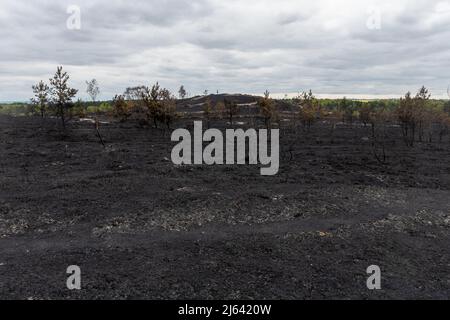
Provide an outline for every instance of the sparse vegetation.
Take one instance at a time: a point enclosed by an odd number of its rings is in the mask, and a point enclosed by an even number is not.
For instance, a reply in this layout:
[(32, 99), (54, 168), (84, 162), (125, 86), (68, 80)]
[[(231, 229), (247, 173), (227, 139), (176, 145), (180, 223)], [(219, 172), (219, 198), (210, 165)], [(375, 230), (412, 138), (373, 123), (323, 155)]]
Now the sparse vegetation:
[(216, 119), (222, 119), (226, 116), (225, 105), (223, 101), (218, 101), (214, 108), (214, 114)]
[(342, 116), (342, 121), (346, 123), (353, 124), (355, 112), (354, 106), (352, 101), (349, 101), (345, 96), (343, 99), (339, 101), (338, 108)]
[(176, 99), (168, 89), (162, 89), (159, 91), (158, 104), (158, 109), (160, 110), (158, 114), (159, 116), (158, 120), (165, 124), (167, 129), (171, 129), (172, 123), (178, 118), (178, 114), (176, 110)]
[(299, 117), (304, 129), (307, 131), (309, 131), (311, 127), (316, 121), (322, 117), (322, 112), (320, 102), (316, 99), (311, 90), (308, 92), (304, 92), (298, 97), (295, 100), (298, 106), (299, 112)]
[(118, 102), (123, 105), (119, 107), (123, 110), (124, 106), (123, 103), (126, 102), (132, 105), (132, 107), (127, 106), (127, 112), (134, 113), (141, 122), (146, 124), (153, 123), (154, 127), (158, 129), (158, 124), (164, 124), (168, 129), (178, 116), (176, 109), (176, 98), (168, 89), (160, 87), (159, 83), (155, 83), (152, 87), (142, 86), (127, 88), (122, 98), (128, 100)]
[(207, 124), (207, 128), (210, 128), (211, 117), (213, 112), (213, 108), (212, 103), (210, 98), (208, 97), (205, 102), (203, 106), (203, 114)]
[(130, 106), (129, 102), (127, 102), (124, 95), (116, 95), (113, 100), (113, 113), (114, 117), (119, 119), (122, 122), (124, 122), (128, 120), (128, 119), (131, 115)]
[(429, 117), (429, 110), (427, 110), (427, 103), (431, 95), (430, 95), (425, 87), (422, 87), (414, 98), (409, 91), (404, 98), (400, 98), (400, 104), (397, 110), (397, 116), (401, 126), (404, 140), (407, 145), (412, 147), (415, 142), (417, 134), (422, 143), (425, 128), (431, 119)]
[(48, 109), (49, 95), (49, 91), (50, 89), (48, 85), (46, 84), (41, 80), (38, 84), (32, 86), (32, 89), (34, 94), (34, 98), (31, 99), (32, 103), (35, 107), (35, 112), (39, 114), (43, 119)]
[(264, 120), (265, 127), (268, 129), (272, 126), (272, 122), (278, 120), (278, 114), (276, 106), (274, 102), (270, 97), (270, 93), (266, 90), (263, 98), (258, 103), (260, 111), (261, 114)]
[(77, 94), (78, 90), (69, 87), (68, 83), (69, 75), (65, 72), (63, 70), (62, 66), (59, 66), (53, 78), (50, 79), (50, 83), (51, 87), (50, 90), (53, 104), (56, 110), (55, 114), (61, 118), (62, 125), (65, 130), (66, 127), (66, 114), (71, 105), (72, 100), (75, 96)]
[[(317, 99), (310, 90), (293, 99), (273, 100), (267, 90), (262, 98), (256, 99), (256, 110), (262, 119), (266, 128), (272, 127), (273, 123), (280, 120), (280, 103), (292, 105), (292, 111), (283, 111), (284, 121), (289, 128), (296, 125), (298, 118), (304, 131), (308, 133), (316, 122), (321, 121), (328, 124), (330, 129), (329, 135), (332, 143), (337, 126), (341, 123), (355, 129), (356, 122), (368, 129), (374, 152), (379, 162), (385, 163), (388, 134), (388, 127), (398, 124), (405, 144), (411, 148), (418, 142), (443, 143), (450, 132), (450, 101), (431, 100), (431, 95), (426, 87), (421, 87), (414, 97), (408, 92), (405, 96), (397, 100), (354, 101), (346, 98), (340, 99)], [(116, 95), (111, 102), (97, 102), (96, 100), (100, 91), (96, 79), (87, 82), (87, 91), (91, 98), (93, 106), (78, 99), (76, 103), (71, 102), (78, 91), (68, 86), (69, 75), (59, 66), (54, 76), (50, 81), (50, 87), (41, 81), (32, 87), (34, 96), (31, 100), (31, 105), (21, 104), (2, 105), (0, 112), (8, 114), (13, 112), (19, 114), (38, 113), (42, 118), (48, 113), (60, 117), (64, 129), (69, 115), (85, 116), (93, 113), (113, 116), (121, 122), (134, 119), (145, 125), (152, 123), (154, 128), (164, 127), (169, 130), (176, 119), (180, 118), (176, 97), (167, 89), (163, 88), (157, 83), (150, 87), (144, 86), (128, 87), (123, 94)], [(201, 109), (208, 128), (212, 119), (225, 120), (232, 126), (240, 112), (239, 104), (231, 97), (215, 98), (215, 103), (205, 90)], [(181, 99), (186, 99), (187, 93), (182, 85), (177, 93)], [(249, 115), (244, 117), (253, 125), (254, 117)]]
[(179, 94), (180, 99), (185, 99), (187, 95), (186, 89), (185, 89), (183, 85), (182, 85), (179, 90), (178, 92)]
[(233, 120), (235, 116), (239, 113), (239, 108), (236, 102), (226, 99), (224, 101), (224, 107), (226, 115), (231, 126), (233, 125)]
[(96, 79), (92, 79), (91, 81), (86, 81), (87, 88), (86, 91), (91, 98), (92, 102), (95, 103), (99, 94), (100, 94), (100, 91), (98, 83)]

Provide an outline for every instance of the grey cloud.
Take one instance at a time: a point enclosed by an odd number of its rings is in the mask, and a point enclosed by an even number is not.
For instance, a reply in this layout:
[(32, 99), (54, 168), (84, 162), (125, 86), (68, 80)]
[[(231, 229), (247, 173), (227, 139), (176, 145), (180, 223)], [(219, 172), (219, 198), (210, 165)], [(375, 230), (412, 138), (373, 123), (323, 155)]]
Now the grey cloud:
[[(355, 94), (401, 94), (423, 84), (436, 90), (435, 95), (442, 94), (447, 86), (450, 63), (446, 61), (450, 48), (449, 38), (450, 10), (445, 11), (445, 2), (422, 0), (377, 1), (345, 0), (337, 2), (332, 0), (302, 1), (296, 0), (262, 1), (180, 0), (150, 1), (100, 0), (95, 2), (84, 0), (49, 0), (30, 2), (0, 0), (0, 35), (2, 42), (0, 49), (0, 100), (28, 100), (31, 84), (41, 79), (47, 80), (58, 64), (64, 65), (72, 76), (73, 85), (84, 91), (84, 80), (96, 77), (103, 88), (102, 98), (109, 98), (130, 85), (159, 81), (173, 90), (183, 83), (191, 93), (199, 93), (206, 89), (234, 92), (262, 93), (266, 88), (273, 92), (294, 92), (311, 88), (318, 93)], [(67, 6), (72, 4), (80, 5), (82, 26), (81, 30), (66, 29)], [(381, 8), (382, 30), (370, 30), (366, 27), (368, 8), (375, 5)]]
[(299, 13), (281, 13), (277, 18), (277, 22), (282, 25), (288, 25), (302, 21), (306, 19), (308, 19), (308, 17), (303, 15)]

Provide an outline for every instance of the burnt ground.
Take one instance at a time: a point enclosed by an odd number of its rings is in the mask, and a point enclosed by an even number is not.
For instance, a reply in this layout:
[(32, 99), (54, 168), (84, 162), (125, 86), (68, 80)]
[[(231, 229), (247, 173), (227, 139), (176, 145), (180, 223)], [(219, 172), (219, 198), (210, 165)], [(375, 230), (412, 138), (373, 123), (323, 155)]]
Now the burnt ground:
[[(397, 128), (392, 128), (388, 145), (388, 164), (382, 165), (373, 156), (370, 142), (365, 139), (368, 129), (339, 126), (332, 140), (326, 126), (317, 124), (310, 134), (281, 132), (281, 146), (292, 145), (292, 155), (283, 151), (279, 175), (272, 177), (261, 177), (257, 166), (175, 166), (169, 161), (172, 145), (169, 133), (132, 124), (103, 124), (101, 129), (107, 144), (106, 150), (100, 145), (90, 123), (72, 123), (66, 137), (62, 137), (48, 124), (42, 129), (38, 118), (1, 116), (0, 124), (0, 297), (6, 299), (327, 299), (448, 299), (450, 295), (450, 143), (422, 143), (411, 149), (403, 146)], [(366, 268), (374, 263), (382, 269), (382, 291), (369, 291), (366, 286)], [(82, 291), (66, 290), (66, 267), (79, 264), (82, 271)]]

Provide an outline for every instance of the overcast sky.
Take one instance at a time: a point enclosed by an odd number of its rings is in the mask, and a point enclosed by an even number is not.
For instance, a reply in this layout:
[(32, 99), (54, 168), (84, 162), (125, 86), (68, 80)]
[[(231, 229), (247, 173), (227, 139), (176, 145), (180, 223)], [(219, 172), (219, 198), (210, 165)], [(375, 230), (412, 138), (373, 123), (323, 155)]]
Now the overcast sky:
[[(60, 64), (70, 73), (72, 86), (80, 90), (80, 97), (85, 98), (85, 80), (96, 78), (100, 84), (103, 99), (109, 99), (129, 86), (157, 82), (175, 92), (182, 83), (191, 94), (198, 94), (207, 89), (211, 92), (240, 92), (261, 94), (267, 89), (273, 93), (293, 93), (309, 89), (318, 94), (357, 96), (362, 95), (400, 96), (408, 90), (415, 91), (422, 85), (428, 86), (435, 97), (447, 97), (447, 88), (450, 83), (450, 1), (416, 0), (377, 1), (345, 0), (272, 0), (187, 0), (143, 1), (107, 0), (103, 1), (57, 0), (50, 1), (0, 0), (0, 33), (2, 42), (0, 48), (0, 101), (27, 100), (32, 96), (31, 85), (41, 79), (48, 80)], [(80, 30), (76, 29), (77, 16), (67, 10), (71, 4), (80, 7)]]

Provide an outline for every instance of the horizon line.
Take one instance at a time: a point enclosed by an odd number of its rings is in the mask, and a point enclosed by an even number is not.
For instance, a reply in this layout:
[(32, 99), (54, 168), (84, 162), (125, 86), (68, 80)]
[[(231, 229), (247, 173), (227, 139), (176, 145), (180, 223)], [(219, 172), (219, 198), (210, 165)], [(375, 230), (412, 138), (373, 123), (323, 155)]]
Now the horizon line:
[[(349, 100), (389, 100), (404, 98), (404, 94), (338, 94), (331, 94), (323, 93), (315, 94), (313, 93), (316, 98), (324, 100), (327, 99), (343, 99), (344, 97)], [(270, 97), (277, 100), (292, 99), (298, 97), (300, 93), (296, 92), (297, 93), (270, 93)], [(263, 97), (265, 94), (251, 93), (211, 93), (206, 96), (221, 95), (248, 95), (258, 97)], [(30, 99), (24, 100), (16, 99), (18, 100), (0, 100), (0, 104), (10, 104), (19, 103), (23, 104), (30, 103)], [(449, 100), (450, 97), (445, 94), (439, 95), (431, 96), (430, 100)], [(188, 99), (205, 96), (205, 94), (197, 94), (189, 97)], [(111, 101), (112, 98), (108, 99), (100, 99), (95, 102), (100, 102)], [(92, 102), (87, 99), (81, 101), (88, 102)]]

